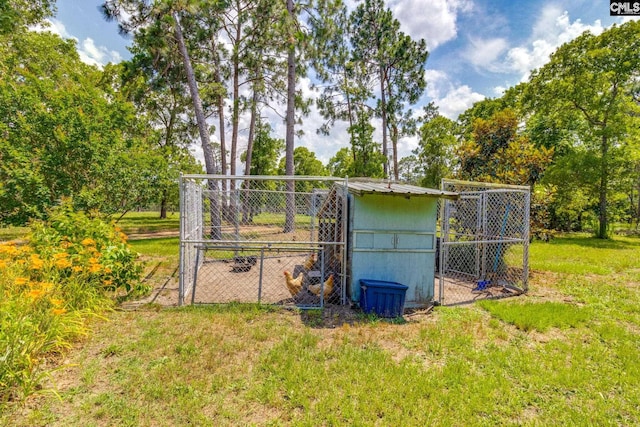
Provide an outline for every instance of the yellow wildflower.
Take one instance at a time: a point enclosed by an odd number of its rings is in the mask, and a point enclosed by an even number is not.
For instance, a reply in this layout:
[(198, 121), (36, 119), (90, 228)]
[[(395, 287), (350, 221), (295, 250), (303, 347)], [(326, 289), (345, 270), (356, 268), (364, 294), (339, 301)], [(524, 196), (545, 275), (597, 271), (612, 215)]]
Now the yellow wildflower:
[(94, 240), (90, 238), (86, 238), (82, 240), (81, 243), (84, 246), (93, 246), (96, 244), (95, 240)]
[(45, 292), (47, 292), (51, 290), (54, 286), (54, 284), (50, 282), (41, 282), (40, 285), (41, 289)]
[(72, 243), (68, 241), (63, 241), (60, 243), (60, 247), (64, 249), (67, 249), (72, 246)]
[(88, 260), (90, 264), (95, 264), (99, 263), (99, 260), (97, 258), (93, 257)]
[(55, 307), (60, 307), (63, 303), (63, 301), (59, 299), (52, 298), (49, 300), (51, 304)]
[(54, 263), (55, 266), (60, 269), (64, 269), (72, 266), (72, 264), (69, 260), (65, 258), (60, 258), (62, 259), (57, 259)]
[(30, 256), (30, 260), (31, 268), (34, 270), (38, 270), (42, 268), (44, 264), (44, 261), (40, 258), (38, 254), (33, 254), (31, 255)]
[(109, 279), (103, 281), (104, 286), (108, 286), (112, 285), (113, 281)]
[(89, 268), (89, 271), (92, 273), (96, 273), (100, 271), (101, 269), (101, 265), (99, 264), (91, 264)]
[(33, 289), (29, 291), (28, 296), (33, 299), (36, 299), (40, 297), (44, 292), (43, 290), (37, 289)]
[(12, 256), (18, 255), (19, 251), (15, 246), (15, 242), (11, 241), (11, 242), (0, 243), (0, 254), (6, 254)]
[(28, 278), (21, 277), (17, 277), (14, 282), (16, 284), (14, 285), (21, 286), (26, 284), (30, 281), (29, 280)]
[(82, 267), (78, 266), (73, 266), (72, 269), (73, 272), (78, 273), (82, 271), (83, 270)]
[(7, 264), (5, 260), (1, 260), (0, 258), (0, 269), (3, 269), (7, 267)]
[(123, 243), (124, 243), (128, 240), (128, 236), (127, 235), (123, 233), (118, 233), (120, 234), (120, 238)]
[(58, 260), (61, 259), (65, 259), (67, 258), (69, 254), (65, 252), (60, 252), (62, 253), (57, 253), (53, 255), (54, 259)]
[(106, 274), (110, 274), (112, 271), (113, 270), (109, 267), (104, 267), (104, 271)]
[(56, 315), (60, 315), (66, 313), (66, 309), (62, 308), (53, 308), (52, 311), (53, 314)]

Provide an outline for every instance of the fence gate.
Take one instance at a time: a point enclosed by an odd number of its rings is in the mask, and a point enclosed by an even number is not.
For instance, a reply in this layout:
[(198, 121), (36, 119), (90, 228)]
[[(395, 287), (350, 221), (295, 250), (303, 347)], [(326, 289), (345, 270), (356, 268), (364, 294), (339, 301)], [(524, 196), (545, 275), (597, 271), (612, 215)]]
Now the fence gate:
[(440, 212), (439, 265), (438, 269), (439, 283), (439, 303), (447, 305), (459, 304), (485, 298), (496, 298), (519, 294), (527, 291), (528, 283), (528, 260), (530, 192), (529, 187), (504, 185), (448, 180), (442, 180), (442, 190), (457, 192), (461, 197), (457, 200), (442, 200)]
[(181, 204), (179, 304), (202, 303), (252, 302), (295, 305), (303, 308), (321, 307), (327, 302), (344, 303), (346, 278), (346, 190), (342, 179), (319, 177), (185, 175), (180, 178)]

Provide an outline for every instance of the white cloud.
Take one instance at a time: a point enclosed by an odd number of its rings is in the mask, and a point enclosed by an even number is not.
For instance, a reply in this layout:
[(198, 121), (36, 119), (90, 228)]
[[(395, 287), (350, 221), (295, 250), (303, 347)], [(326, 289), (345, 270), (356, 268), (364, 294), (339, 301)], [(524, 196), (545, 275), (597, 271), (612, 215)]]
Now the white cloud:
[(40, 26), (36, 27), (37, 31), (49, 31), (60, 36), (61, 37), (67, 39), (72, 39), (77, 41), (77, 38), (71, 35), (66, 29), (65, 25), (60, 21), (54, 18), (45, 20), (45, 27)]
[(78, 52), (81, 60), (86, 63), (91, 65), (95, 65), (100, 67), (105, 65), (110, 62), (118, 63), (123, 59), (118, 52), (109, 50), (103, 46), (96, 46), (94, 40), (90, 38), (87, 38), (78, 45)]
[(440, 97), (442, 92), (445, 91), (445, 92), (449, 89), (450, 85), (449, 79), (446, 73), (440, 70), (431, 69), (427, 69), (425, 72), (425, 79), (427, 83), (426, 91), (426, 95), (430, 98), (435, 99)]
[(549, 5), (542, 10), (540, 17), (534, 25), (531, 39), (527, 44), (511, 48), (506, 54), (505, 65), (509, 71), (521, 75), (521, 81), (527, 80), (531, 71), (540, 67), (549, 61), (550, 55), (561, 45), (572, 40), (587, 30), (596, 35), (601, 34), (604, 28), (600, 20), (596, 20), (592, 25), (584, 24), (579, 18), (571, 22), (568, 12), (564, 11), (553, 5)]
[(493, 88), (493, 92), (496, 97), (500, 97), (505, 93), (508, 88), (504, 86), (496, 86)]
[(65, 39), (70, 39), (76, 41), (77, 45), (77, 50), (81, 60), (90, 65), (101, 67), (110, 62), (116, 63), (121, 61), (122, 57), (117, 51), (111, 50), (104, 46), (97, 46), (92, 38), (86, 38), (81, 42), (76, 37), (69, 33), (64, 24), (55, 18), (47, 19), (45, 26), (38, 25), (31, 28), (36, 31), (48, 31)]
[(391, 0), (388, 5), (400, 23), (403, 31), (415, 38), (424, 38), (430, 50), (434, 50), (443, 43), (456, 38), (458, 30), (457, 21), (458, 14), (468, 12), (474, 8), (471, 0)]
[(435, 105), (438, 106), (440, 114), (453, 120), (457, 119), (458, 115), (471, 107), (474, 103), (484, 99), (485, 95), (475, 92), (467, 85), (460, 85), (452, 82), (446, 73), (440, 70), (428, 69), (425, 73), (425, 77), (427, 81), (427, 87), (426, 96), (432, 99)]
[(498, 38), (482, 39), (473, 37), (475, 38), (470, 38), (470, 43), (466, 50), (463, 53), (463, 57), (469, 61), (474, 67), (491, 71), (496, 72), (502, 68), (498, 60), (501, 56), (508, 48), (508, 43), (506, 39), (502, 38)]
[(458, 115), (468, 109), (475, 103), (484, 99), (485, 99), (485, 96), (473, 91), (468, 85), (462, 85), (451, 90), (442, 98), (434, 101), (439, 108), (440, 113), (444, 116), (454, 120), (457, 119)]

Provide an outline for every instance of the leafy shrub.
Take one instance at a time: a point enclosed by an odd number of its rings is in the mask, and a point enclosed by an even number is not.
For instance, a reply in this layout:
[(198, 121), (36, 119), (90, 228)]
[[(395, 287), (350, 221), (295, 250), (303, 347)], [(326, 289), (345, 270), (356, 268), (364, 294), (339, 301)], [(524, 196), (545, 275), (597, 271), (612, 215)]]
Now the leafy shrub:
[(146, 291), (139, 283), (142, 267), (136, 260), (136, 255), (126, 243), (126, 236), (113, 225), (74, 211), (70, 203), (66, 202), (51, 212), (48, 222), (36, 221), (31, 226), (31, 233), (27, 244), (21, 245), (12, 242), (0, 243), (0, 403), (24, 398), (37, 391), (47, 374), (42, 361), (66, 349), (72, 341), (87, 333), (86, 321), (88, 317), (112, 309), (115, 299)]
[(100, 293), (107, 292), (116, 296), (122, 296), (134, 292), (144, 292), (138, 282), (143, 268), (136, 260), (137, 256), (127, 244), (127, 236), (117, 227), (98, 218), (92, 218), (81, 212), (75, 212), (70, 202), (64, 202), (61, 206), (51, 212), (47, 221), (33, 222), (30, 243), (36, 253), (45, 259), (52, 260), (57, 270), (58, 279), (64, 281), (81, 281), (83, 286), (92, 287)]

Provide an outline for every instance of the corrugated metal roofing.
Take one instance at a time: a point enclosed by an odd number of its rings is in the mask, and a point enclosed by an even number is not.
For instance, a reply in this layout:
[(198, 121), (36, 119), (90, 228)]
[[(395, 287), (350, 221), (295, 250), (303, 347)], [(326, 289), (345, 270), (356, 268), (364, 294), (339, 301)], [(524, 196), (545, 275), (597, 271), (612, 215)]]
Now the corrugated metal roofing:
[(459, 197), (458, 193), (451, 192), (405, 184), (389, 182), (381, 182), (359, 181), (348, 181), (347, 185), (350, 192), (361, 196), (367, 194), (385, 194), (403, 196), (416, 196), (437, 197), (451, 199), (456, 199)]

